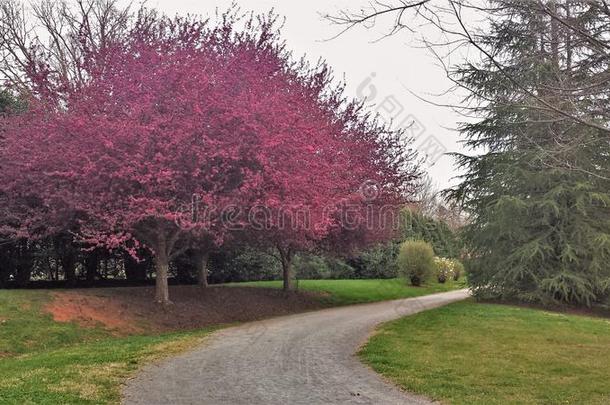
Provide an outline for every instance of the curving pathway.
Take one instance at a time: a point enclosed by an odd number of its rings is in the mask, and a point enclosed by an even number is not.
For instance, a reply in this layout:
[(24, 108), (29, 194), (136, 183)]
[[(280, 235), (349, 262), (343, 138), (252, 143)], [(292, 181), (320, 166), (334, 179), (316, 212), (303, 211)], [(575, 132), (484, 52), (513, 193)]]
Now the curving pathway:
[(210, 336), (203, 345), (185, 354), (145, 368), (136, 378), (130, 381), (124, 391), (124, 403), (128, 405), (194, 404), (229, 405), (283, 404), (429, 404), (425, 398), (406, 393), (383, 381), (378, 375), (358, 361), (355, 353), (379, 323), (464, 299), (469, 295), (466, 289), (407, 299), (335, 308), (261, 321), (221, 330)]

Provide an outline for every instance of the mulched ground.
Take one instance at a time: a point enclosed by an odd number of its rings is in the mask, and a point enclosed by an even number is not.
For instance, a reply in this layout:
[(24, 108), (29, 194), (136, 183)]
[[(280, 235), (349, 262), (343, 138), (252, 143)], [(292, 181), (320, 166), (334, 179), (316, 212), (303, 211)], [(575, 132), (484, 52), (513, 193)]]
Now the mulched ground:
[(58, 322), (76, 322), (84, 326), (90, 327), (102, 325), (118, 334), (132, 334), (195, 329), (213, 325), (251, 321), (308, 311), (325, 307), (317, 295), (305, 292), (286, 293), (277, 289), (211, 286), (205, 289), (194, 286), (170, 286), (170, 295), (173, 305), (165, 308), (153, 303), (154, 287), (136, 287), (71, 290), (53, 292), (53, 301), (45, 308)]

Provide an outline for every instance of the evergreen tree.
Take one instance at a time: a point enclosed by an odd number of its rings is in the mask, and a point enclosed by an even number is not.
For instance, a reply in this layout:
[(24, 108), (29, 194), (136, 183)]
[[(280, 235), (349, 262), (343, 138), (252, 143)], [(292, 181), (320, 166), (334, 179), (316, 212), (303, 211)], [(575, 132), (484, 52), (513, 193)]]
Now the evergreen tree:
[(466, 64), (453, 72), (458, 83), (471, 91), (468, 101), (481, 120), (463, 125), (462, 132), (476, 156), (458, 155), (458, 162), (467, 171), (460, 186), (450, 192), (453, 197), (462, 200), (472, 216), (466, 235), (471, 251), (469, 280), (477, 296), (545, 303), (566, 303), (590, 305), (607, 297), (610, 285), (610, 175), (608, 117), (602, 112), (607, 111), (610, 82), (609, 30), (610, 14), (601, 2), (569, 0), (537, 2), (503, 0), (492, 2), (493, 15), (486, 30), (474, 38), (485, 52), (482, 62)]
[(8, 112), (11, 106), (13, 101), (9, 93), (1, 89), (0, 90), (0, 114), (4, 114)]
[[(400, 228), (398, 238), (394, 241), (397, 245), (409, 239), (420, 240), (426, 241), (432, 245), (436, 255), (440, 257), (455, 258), (459, 256), (461, 248), (461, 244), (457, 232), (452, 230), (445, 221), (428, 216), (416, 210), (408, 209), (403, 209), (400, 213)], [(396, 253), (399, 247), (396, 246)]]
[(24, 111), (27, 108), (25, 100), (15, 96), (9, 91), (0, 87), (0, 117), (2, 117), (11, 114), (17, 114)]

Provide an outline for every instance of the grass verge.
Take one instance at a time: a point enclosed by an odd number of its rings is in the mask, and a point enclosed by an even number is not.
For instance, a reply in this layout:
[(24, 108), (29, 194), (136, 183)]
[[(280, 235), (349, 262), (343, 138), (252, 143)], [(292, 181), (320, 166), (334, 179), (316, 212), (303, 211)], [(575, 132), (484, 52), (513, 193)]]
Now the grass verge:
[(118, 337), (100, 328), (82, 328), (75, 324), (54, 322), (49, 315), (43, 313), (41, 309), (50, 300), (50, 293), (45, 291), (0, 291), (0, 404), (115, 404), (120, 402), (120, 385), (144, 363), (177, 353), (196, 345), (212, 329), (159, 335)]
[[(330, 305), (346, 305), (414, 297), (463, 288), (466, 286), (464, 280), (456, 281), (450, 280), (443, 284), (432, 282), (420, 287), (414, 287), (407, 284), (403, 279), (397, 278), (393, 279), (361, 279), (339, 280), (298, 280), (298, 286), (300, 290), (322, 293), (324, 301)], [(259, 281), (255, 282), (232, 283), (226, 285), (277, 288), (282, 288), (282, 281)]]
[(610, 385), (608, 385), (610, 357), (610, 320), (554, 313), (533, 309), (493, 304), (483, 304), (467, 301), (407, 317), (383, 325), (360, 352), (361, 358), (374, 369), (403, 388), (446, 403), (459, 404), (610, 404)]

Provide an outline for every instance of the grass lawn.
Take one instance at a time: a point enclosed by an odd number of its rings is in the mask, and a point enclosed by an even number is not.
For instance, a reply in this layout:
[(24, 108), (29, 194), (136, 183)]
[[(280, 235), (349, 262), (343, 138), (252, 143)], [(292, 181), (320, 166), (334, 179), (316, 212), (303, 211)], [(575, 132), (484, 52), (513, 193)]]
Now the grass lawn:
[(362, 350), (361, 358), (378, 372), (406, 389), (447, 403), (458, 404), (610, 404), (610, 320), (590, 317), (552, 313), (540, 310), (465, 301), (384, 324)]
[(71, 404), (85, 404), (118, 403), (120, 399), (120, 384), (143, 363), (175, 353), (198, 343), (210, 330), (205, 330), (150, 336), (115, 337), (101, 328), (82, 328), (72, 323), (56, 323), (40, 309), (51, 299), (48, 291), (14, 291), (0, 290), (0, 404), (48, 404), (52, 403)]
[[(442, 284), (435, 282), (430, 282), (426, 285), (419, 287), (413, 287), (409, 285), (402, 279), (363, 279), (341, 280), (298, 280), (298, 288), (302, 290), (323, 293), (325, 296), (324, 300), (331, 305), (342, 305), (364, 303), (403, 298), (407, 298), (448, 291), (465, 287), (465, 281), (461, 280), (456, 282), (452, 280)], [(226, 285), (239, 286), (248, 286), (272, 288), (282, 288), (282, 281), (259, 281), (255, 282), (232, 283)]]

